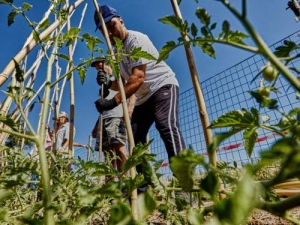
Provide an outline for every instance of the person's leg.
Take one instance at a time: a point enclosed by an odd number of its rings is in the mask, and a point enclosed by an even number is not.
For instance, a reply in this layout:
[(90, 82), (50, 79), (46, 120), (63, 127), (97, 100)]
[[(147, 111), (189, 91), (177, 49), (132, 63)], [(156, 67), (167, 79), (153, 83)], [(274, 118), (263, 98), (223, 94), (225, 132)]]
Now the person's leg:
[[(145, 144), (148, 140), (147, 139), (148, 132), (150, 128), (154, 121), (154, 112), (153, 110), (154, 108), (152, 103), (151, 98), (141, 105), (137, 106), (135, 106), (132, 116), (131, 124), (134, 137), (135, 145), (139, 143)], [(138, 173), (143, 173), (143, 165), (141, 164), (136, 166), (136, 169)]]
[(165, 145), (169, 159), (174, 156), (178, 154), (182, 149), (185, 149), (185, 144), (179, 127), (178, 108), (178, 102), (179, 94), (178, 92), (179, 88), (174, 85), (166, 85), (159, 89), (153, 96), (155, 115), (155, 119), (156, 127), (159, 132), (162, 139)]
[(117, 159), (116, 160), (117, 169), (119, 172), (123, 172), (123, 166), (126, 162), (127, 158), (126, 150), (126, 146), (123, 144), (115, 144), (111, 146), (112, 149), (116, 154)]
[[(110, 147), (109, 143), (110, 139), (109, 129), (106, 128), (109, 126), (109, 119), (105, 119), (103, 120), (102, 139), (102, 148), (104, 155), (106, 164), (110, 166), (115, 169), (116, 169), (117, 164), (116, 159), (114, 155), (114, 153)], [(105, 178), (106, 181), (113, 180), (114, 180), (114, 177), (109, 175), (106, 175)]]
[(125, 147), (127, 139), (127, 135), (125, 125), (123, 118), (111, 118), (107, 120), (107, 124), (105, 128), (107, 132), (109, 142), (109, 146), (112, 151), (114, 152), (116, 161), (116, 165), (119, 172), (123, 171), (122, 170), (122, 167), (125, 163), (127, 159), (126, 151), (126, 147)]

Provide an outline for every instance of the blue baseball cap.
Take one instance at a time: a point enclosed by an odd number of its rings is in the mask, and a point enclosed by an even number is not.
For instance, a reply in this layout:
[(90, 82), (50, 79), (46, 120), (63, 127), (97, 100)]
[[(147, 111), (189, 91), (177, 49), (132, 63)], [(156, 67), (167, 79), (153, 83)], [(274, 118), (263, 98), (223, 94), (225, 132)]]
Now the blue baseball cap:
[[(119, 13), (115, 9), (111, 7), (106, 5), (103, 5), (99, 7), (101, 13), (105, 23), (108, 23), (112, 18), (116, 17), (120, 17)], [(94, 21), (96, 26), (96, 30), (94, 31), (97, 31), (97, 29), (101, 29), (101, 22), (99, 18), (98, 17), (97, 10), (95, 10), (94, 17)]]

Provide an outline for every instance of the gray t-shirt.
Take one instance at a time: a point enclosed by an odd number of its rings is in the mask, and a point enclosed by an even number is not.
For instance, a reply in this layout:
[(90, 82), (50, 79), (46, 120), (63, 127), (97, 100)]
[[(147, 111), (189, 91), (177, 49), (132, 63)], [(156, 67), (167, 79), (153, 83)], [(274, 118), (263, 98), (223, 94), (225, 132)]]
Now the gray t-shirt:
[[(140, 105), (149, 99), (153, 93), (154, 93), (161, 87), (168, 84), (173, 84), (179, 86), (177, 79), (176, 80), (175, 74), (167, 64), (163, 61), (157, 64), (155, 60), (149, 60), (141, 58), (135, 61), (128, 56), (123, 56), (120, 64), (121, 74), (124, 79), (127, 81), (132, 73), (132, 68), (140, 65), (147, 64), (146, 73), (144, 81), (142, 85), (135, 94), (137, 98), (136, 101), (136, 105)], [(141, 33), (136, 31), (128, 30), (129, 33), (127, 37), (124, 42), (124, 50), (127, 55), (134, 48), (140, 48), (144, 51), (148, 52), (156, 58), (158, 59), (159, 53), (147, 35)]]
[[(55, 145), (55, 149), (58, 150), (61, 148), (66, 141), (67, 140), (69, 139), (70, 124), (69, 122), (65, 122), (67, 123), (61, 125), (56, 134)], [(74, 128), (74, 137), (75, 135), (75, 126)]]
[[(103, 111), (103, 119), (118, 117), (123, 117), (123, 113), (122, 104), (119, 104), (119, 105), (111, 110), (105, 111)], [(108, 99), (109, 100), (113, 98), (118, 92), (119, 91), (116, 91), (109, 89), (109, 93), (107, 97), (104, 99)]]

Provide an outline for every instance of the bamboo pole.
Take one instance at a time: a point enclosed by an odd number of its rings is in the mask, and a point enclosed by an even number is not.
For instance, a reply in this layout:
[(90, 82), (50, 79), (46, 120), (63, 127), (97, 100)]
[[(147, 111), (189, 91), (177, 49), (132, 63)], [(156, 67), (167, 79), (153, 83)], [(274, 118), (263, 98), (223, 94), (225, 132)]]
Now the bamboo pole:
[[(117, 79), (120, 93), (121, 95), (124, 118), (127, 131), (128, 138), (129, 144), (129, 154), (132, 155), (133, 153), (134, 144), (133, 133), (131, 127), (130, 119), (129, 117), (125, 93), (122, 80), (119, 76), (119, 79)], [(99, 8), (100, 4), (95, 0), (93, 0), (97, 14), (102, 26), (103, 30), (104, 37), (106, 41), (109, 51), (114, 61), (115, 59), (115, 55), (110, 41), (108, 37), (108, 34), (106, 26), (103, 18), (101, 12), (100, 14)], [(138, 220), (137, 199), (137, 191), (135, 188), (131, 194), (131, 205), (133, 217), (134, 220)], [(136, 173), (135, 168), (131, 168), (130, 171), (131, 178), (134, 179), (136, 175)]]
[[(52, 42), (53, 41), (48, 41), (43, 50), (40, 50), (37, 58), (30, 68), (28, 69), (24, 75), (24, 80), (27, 79), (29, 75), (33, 74), (34, 76), (29, 78), (34, 80), (36, 77), (37, 71), (41, 63), (41, 60), (45, 57), (46, 53), (45, 51), (51, 46)], [(10, 96), (7, 96), (6, 98), (1, 105), (0, 110), (1, 114), (3, 115), (7, 115), (8, 111), (12, 104), (13, 100)], [(10, 135), (7, 133), (2, 132), (0, 135), (0, 143), (4, 143)], [(53, 9), (53, 5), (51, 5), (44, 17), (39, 23), (40, 24), (49, 16), (49, 12)], [(27, 40), (23, 46), (24, 49), (32, 39), (32, 33), (27, 39)], [(16, 111), (14, 110), (13, 110), (15, 116), (11, 116), (14, 120), (16, 122), (20, 116), (15, 115)], [(12, 79), (11, 85), (14, 86), (16, 82), (15, 79)], [(0, 123), (1, 126), (2, 124), (2, 128), (6, 128), (10, 129), (8, 127), (2, 123)], [(50, 33), (52, 38), (54, 33)], [(65, 25), (65, 23), (62, 27), (62, 30)], [(27, 108), (28, 106), (30, 104), (27, 104)], [(31, 81), (27, 82), (30, 83), (30, 82)], [(46, 84), (41, 84), (44, 85)]]
[[(2, 105), (1, 111), (3, 115), (7, 115), (8, 111), (12, 104), (13, 100), (14, 99), (9, 96), (7, 96)], [(11, 118), (16, 122), (20, 119), (19, 109), (17, 108), (12, 111)], [(8, 133), (2, 132), (0, 135), (0, 143), (4, 144), (7, 139), (10, 135)], [(37, 95), (38, 94), (34, 94), (28, 101), (24, 108), (25, 112), (27, 107), (27, 112), (28, 110), (29, 104), (34, 100)], [(26, 86), (32, 88), (33, 86), (33, 82), (32, 82), (34, 78), (31, 76)], [(35, 68), (32, 67), (30, 68), (35, 70), (31, 73), (35, 74), (40, 64), (40, 60), (39, 63), (35, 64)], [(0, 123), (2, 127), (10, 130), (11, 128), (2, 123)], [(29, 73), (27, 73), (23, 76), (27, 78)], [(14, 78), (12, 82), (12, 83), (16, 83)], [(23, 94), (25, 94), (25, 90), (23, 90)], [(24, 130), (26, 127), (27, 126), (24, 126)], [(25, 70), (25, 69), (26, 68), (22, 69)], [(13, 86), (15, 85), (13, 84), (12, 84)]]
[(294, 180), (296, 181), (291, 181), (283, 183), (278, 184), (273, 187), (276, 189), (280, 189), (295, 188), (300, 188), (300, 181), (298, 180)]
[[(71, 72), (71, 76), (69, 81), (70, 91), (70, 122), (69, 120), (70, 126), (69, 137), (68, 156), (68, 170), (70, 173), (71, 169), (71, 164), (73, 157), (73, 148), (74, 130), (75, 110), (75, 93), (73, 72)], [(73, 60), (73, 46), (71, 43), (68, 47), (69, 62), (68, 63), (68, 70), (72, 70), (73, 66), (72, 62)], [(70, 16), (68, 16), (67, 19), (67, 31), (69, 32), (71, 28)], [(69, 0), (66, 0), (66, 6), (69, 7)]]
[[(38, 44), (35, 40), (31, 40), (26, 46), (21, 49), (21, 51), (13, 58), (15, 59), (17, 63), (19, 63), (23, 60), (25, 56), (29, 54), (34, 47)], [(11, 60), (7, 66), (5, 68), (0, 75), (0, 87), (5, 83), (15, 68), (15, 64), (13, 60)], [(39, 39), (42, 40), (43, 40), (57, 28), (60, 23), (61, 22), (57, 20), (51, 24), (46, 30), (39, 35)], [(86, 0), (77, 0), (74, 4), (70, 5), (69, 10), (69, 14), (73, 12), (81, 3), (85, 1)], [(66, 9), (66, 7), (63, 8)]]
[(90, 161), (91, 148), (92, 144), (92, 135), (89, 135), (89, 142), (88, 140), (89, 146), (87, 156), (87, 162)]
[[(27, 86), (32, 84), (36, 77), (37, 72), (40, 66), (41, 62), (45, 55), (45, 52), (42, 50), (40, 50), (37, 55), (36, 59), (29, 69), (25, 72), (24, 76), (24, 80), (28, 78), (29, 76), (29, 80)], [(5, 100), (3, 102), (0, 108), (0, 112), (4, 115), (7, 115), (8, 111), (12, 104), (13, 100), (10, 96), (7, 96)], [(10, 134), (2, 132), (0, 135), (0, 143), (5, 143)], [(13, 110), (12, 118), (16, 123), (20, 117), (16, 115), (16, 110)], [(27, 103), (27, 104), (24, 108), (24, 110), (29, 107), (29, 106), (33, 100), (34, 100), (37, 95), (36, 93)], [(51, 45), (52, 41), (48, 41), (43, 50), (48, 50)], [(9, 127), (2, 123), (1, 122), (2, 128), (5, 128), (10, 129)], [(14, 86), (15, 84), (15, 79), (12, 79), (11, 85)], [(41, 86), (42, 86), (46, 85), (45, 84), (44, 82)], [(23, 45), (26, 46), (26, 43)], [(40, 92), (39, 90), (37, 93)], [(50, 35), (53, 36), (53, 34)]]
[[(37, 27), (41, 24), (47, 19), (48, 19), (50, 14), (54, 8), (54, 4), (51, 4), (49, 8), (44, 15), (42, 19), (36, 26)], [(30, 42), (33, 38), (33, 32), (32, 32), (27, 39), (23, 47), (29, 44)]]
[[(200, 119), (201, 119), (203, 129), (207, 148), (212, 144), (213, 140), (212, 130), (206, 128), (210, 125), (205, 103), (200, 84), (198, 77), (198, 74), (191, 47), (190, 46), (189, 44), (185, 44), (184, 46), (191, 76), (193, 85), (195, 91), (197, 103), (198, 103)], [(182, 20), (182, 16), (181, 14), (176, 0), (171, 0), (171, 2), (174, 12), (175, 15)], [(216, 165), (217, 160), (216, 151), (211, 152), (213, 153), (208, 152), (210, 162), (213, 166), (217, 166)], [(189, 42), (189, 38), (187, 35), (181, 34), (183, 39), (188, 43)]]
[(285, 197), (289, 197), (295, 195), (300, 194), (300, 189), (275, 189), (275, 191), (278, 196)]
[[(7, 97), (0, 106), (0, 111), (2, 115), (7, 115), (7, 113), (12, 103), (12, 98), (8, 96)], [(25, 80), (32, 70), (39, 66), (42, 57), (42, 53), (39, 58), (35, 61), (31, 67), (24, 75), (24, 80)], [(36, 25), (38, 26), (44, 22), (49, 16), (54, 6), (53, 3), (48, 10), (44, 15), (44, 16), (40, 22)], [(0, 143), (4, 143), (9, 135), (9, 134), (3, 132), (0, 136)], [(31, 33), (27, 39), (27, 40), (23, 46), (23, 49), (33, 38), (33, 34)], [(8, 127), (0, 123), (0, 124), (3, 128)]]

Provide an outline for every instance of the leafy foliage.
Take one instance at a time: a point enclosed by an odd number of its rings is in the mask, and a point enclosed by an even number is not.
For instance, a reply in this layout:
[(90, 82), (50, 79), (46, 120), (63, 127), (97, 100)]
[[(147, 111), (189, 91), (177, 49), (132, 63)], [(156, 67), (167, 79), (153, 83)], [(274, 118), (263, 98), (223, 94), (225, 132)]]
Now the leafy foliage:
[(192, 44), (194, 46), (200, 47), (204, 53), (214, 58), (216, 57), (214, 48), (212, 43), (218, 42), (225, 43), (246, 45), (243, 40), (250, 36), (240, 31), (231, 30), (229, 22), (225, 20), (222, 25), (222, 31), (217, 35), (213, 35), (213, 32), (216, 31), (217, 23), (211, 23), (211, 17), (207, 11), (203, 8), (196, 8), (195, 14), (199, 20), (199, 22), (203, 25), (200, 29), (201, 35), (198, 34), (199, 29), (197, 27), (193, 22), (190, 27), (188, 22), (181, 19), (176, 16), (166, 16), (158, 20), (165, 24), (169, 25), (178, 30), (181, 35), (176, 44), (174, 41), (168, 41), (162, 48), (159, 55), (158, 62), (167, 59), (171, 51), (176, 48), (183, 45), (188, 45)]
[[(124, 166), (124, 172), (120, 173), (105, 163), (87, 162), (79, 158), (71, 160), (72, 170), (68, 172), (66, 160), (53, 152), (46, 152), (41, 148), (44, 135), (42, 131), (36, 134), (27, 121), (31, 131), (18, 131), (19, 123), (9, 116), (0, 114), (0, 122), (6, 126), (0, 130), (11, 134), (9, 146), (0, 145), (0, 166), (0, 222), (4, 224), (40, 224), (44, 223), (67, 224), (145, 224), (149, 216), (159, 210), (168, 224), (243, 224), (254, 208), (262, 209), (285, 218), (287, 210), (299, 205), (299, 195), (281, 201), (273, 190), (274, 186), (291, 178), (299, 179), (300, 167), (299, 143), (300, 135), (300, 109), (296, 108), (287, 112), (279, 111), (277, 101), (269, 94), (276, 91), (276, 81), (281, 78), (278, 77), (264, 86), (264, 81), (260, 80), (260, 89), (247, 91), (257, 101), (259, 108), (266, 108), (280, 112), (282, 116), (281, 120), (268, 125), (261, 117), (260, 112), (257, 108), (230, 111), (211, 122), (209, 129), (222, 129), (214, 135), (208, 151), (213, 154), (226, 139), (243, 132), (245, 150), (249, 157), (253, 153), (259, 130), (265, 130), (276, 133), (279, 137), (270, 148), (262, 152), (260, 162), (239, 166), (235, 160), (232, 167), (229, 162), (218, 161), (216, 168), (207, 162), (202, 154), (197, 154), (192, 148), (184, 150), (171, 159), (170, 167), (175, 176), (169, 184), (163, 184), (160, 179), (161, 175), (157, 171), (162, 162), (155, 162), (155, 155), (147, 153), (150, 143), (144, 145), (138, 144)], [(181, 34), (175, 41), (171, 40), (162, 48), (158, 59), (139, 48), (133, 49), (128, 53), (124, 52), (122, 41), (115, 37), (116, 54), (106, 56), (100, 46), (103, 42), (99, 38), (86, 34), (81, 34), (81, 30), (75, 27), (64, 33), (59, 33), (57, 37), (40, 40), (39, 31), (48, 28), (50, 20), (46, 20), (37, 26), (27, 18), (26, 14), (32, 6), (24, 2), (21, 7), (15, 7), (12, 0), (0, 0), (0, 4), (9, 5), (12, 9), (7, 18), (9, 27), (13, 24), (16, 16), (20, 15), (24, 17), (33, 31), (34, 40), (44, 47), (46, 41), (51, 41), (61, 48), (72, 45), (78, 39), (85, 43), (90, 54), (89, 59), (83, 59), (79, 65), (73, 65), (69, 56), (60, 51), (53, 51), (50, 55), (67, 61), (79, 74), (81, 83), (84, 83), (86, 72), (96, 53), (107, 59), (118, 79), (120, 70), (119, 64), (125, 55), (135, 60), (141, 58), (160, 61), (168, 58), (170, 53), (179, 46), (191, 46), (201, 48), (204, 53), (211, 57), (216, 58), (214, 43), (221, 43), (254, 52), (260, 54), (270, 61), (280, 76), (287, 78), (295, 92), (295, 96), (299, 95), (299, 77), (296, 81), (290, 77), (300, 73), (291, 62), (300, 56), (294, 52), (300, 48), (298, 44), (287, 40), (271, 54), (256, 37), (246, 17), (246, 1), (243, 1), (242, 13), (237, 12), (226, 0), (218, 0), (244, 24), (257, 46), (253, 49), (244, 42), (249, 37), (246, 33), (232, 29), (230, 23), (225, 19), (220, 26), (213, 22), (212, 17), (206, 9), (199, 7), (194, 11), (198, 23), (190, 23), (175, 16), (167, 16), (159, 20), (163, 23), (169, 25)], [(23, 103), (33, 98), (37, 93), (34, 89), (21, 86), (24, 82), (24, 71), (15, 59), (16, 79), (21, 85), (9, 86), (6, 95), (13, 99), (19, 110), (23, 110)], [(151, 184), (148, 191), (138, 197), (139, 209), (139, 220), (134, 220), (128, 197), (135, 189), (146, 182)], [(213, 207), (200, 206), (196, 209), (191, 207), (183, 196), (171, 196), (175, 192), (188, 193), (191, 201), (192, 192), (204, 196), (213, 202)], [(22, 139), (26, 139), (29, 148), (33, 143), (39, 148), (36, 156), (26, 156), (18, 143)], [(61, 22), (68, 18), (68, 10), (62, 8), (63, 1), (56, 1), (53, 12)], [(257, 179), (257, 174), (275, 162), (277, 166), (276, 173), (264, 180)], [(143, 173), (133, 178), (127, 176), (130, 170), (138, 165), (143, 165)], [(97, 181), (104, 176), (114, 176), (118, 181), (102, 183)], [(195, 171), (198, 166), (204, 169), (203, 176), (197, 181)], [(49, 102), (47, 98), (42, 99), (37, 95), (38, 100), (31, 104)], [(60, 80), (56, 80), (44, 89), (51, 88)], [(72, 71), (68, 71), (62, 78), (71, 76)], [(205, 221), (208, 214), (212, 217), (212, 221)], [(186, 216), (181, 215), (181, 211), (186, 211)], [(53, 215), (47, 217), (45, 212)], [(276, 55), (278, 59), (272, 61)], [(113, 199), (116, 204), (111, 204)]]
[(203, 156), (199, 155), (195, 155), (192, 149), (188, 149), (188, 150), (180, 152), (178, 156), (171, 158), (171, 162), (170, 167), (174, 173), (178, 180), (180, 185), (184, 191), (189, 191), (193, 188), (194, 184), (194, 177), (195, 167), (199, 164), (203, 162), (204, 160)]

